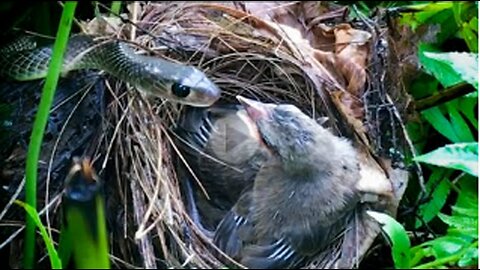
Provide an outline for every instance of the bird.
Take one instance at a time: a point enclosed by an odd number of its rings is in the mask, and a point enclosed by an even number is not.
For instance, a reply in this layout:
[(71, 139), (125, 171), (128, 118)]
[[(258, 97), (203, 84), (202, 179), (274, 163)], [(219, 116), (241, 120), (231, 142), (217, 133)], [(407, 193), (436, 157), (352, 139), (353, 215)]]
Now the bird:
[(349, 219), (360, 200), (360, 194), (355, 186), (360, 177), (360, 169), (356, 150), (349, 139), (337, 136), (305, 114), (296, 105), (263, 103), (238, 95), (237, 99), (241, 103), (255, 127), (256, 138), (261, 140), (260, 144), (269, 154), (262, 164), (249, 188), (244, 190), (235, 204), (225, 215), (218, 225), (213, 236), (213, 243), (227, 255), (248, 268), (266, 269), (289, 268), (298, 267), (301, 263), (322, 251), (338, 236), (345, 230)]
[[(266, 156), (266, 150), (259, 146), (259, 139), (254, 137), (258, 134), (253, 132), (255, 128), (241, 105), (237, 104), (216, 104), (208, 108), (186, 106), (175, 132), (180, 151), (186, 162), (200, 182), (205, 190), (206, 195), (201, 188), (192, 189), (194, 202), (189, 202), (193, 205), (191, 212), (197, 212), (199, 216), (197, 221), (207, 229), (213, 231), (224, 216), (239, 198), (242, 191), (252, 183), (254, 178)], [(185, 166), (181, 166), (182, 177), (188, 177), (189, 185), (195, 186), (193, 176), (185, 172)]]

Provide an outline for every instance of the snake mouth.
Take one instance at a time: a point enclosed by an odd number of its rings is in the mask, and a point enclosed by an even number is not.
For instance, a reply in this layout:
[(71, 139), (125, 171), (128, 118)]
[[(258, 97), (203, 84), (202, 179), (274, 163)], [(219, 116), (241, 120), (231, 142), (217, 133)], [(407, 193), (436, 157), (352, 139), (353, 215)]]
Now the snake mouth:
[(220, 91), (216, 92), (214, 91), (210, 91), (206, 93), (204, 92), (194, 91), (185, 99), (178, 99), (179, 102), (182, 102), (188, 105), (194, 106), (197, 107), (208, 107), (212, 105), (217, 101), (220, 99)]
[(200, 92), (200, 95), (204, 97), (199, 97), (199, 99), (204, 101), (207, 106), (209, 106), (213, 104), (220, 99), (221, 95), (221, 89), (214, 84), (212, 82), (210, 88), (204, 92)]
[(221, 91), (219, 87), (207, 78), (202, 76), (202, 78), (196, 82), (192, 82), (192, 78), (183, 79), (182, 84), (191, 87), (191, 91), (189, 95), (184, 98), (180, 98), (176, 97), (177, 101), (189, 105), (197, 107), (208, 107), (212, 105), (221, 98)]

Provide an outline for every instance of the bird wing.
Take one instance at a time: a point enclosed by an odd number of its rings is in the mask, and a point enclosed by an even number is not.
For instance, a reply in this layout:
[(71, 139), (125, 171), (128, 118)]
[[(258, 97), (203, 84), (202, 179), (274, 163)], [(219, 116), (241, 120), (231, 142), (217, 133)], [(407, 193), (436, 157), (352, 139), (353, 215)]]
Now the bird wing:
[[(200, 157), (199, 153), (210, 155), (214, 153), (215, 149), (208, 149), (207, 145), (213, 146), (209, 142), (212, 138), (212, 133), (225, 132), (225, 130), (219, 130), (215, 128), (215, 123), (220, 119), (236, 113), (241, 107), (237, 105), (215, 105), (217, 106), (207, 108), (199, 107), (194, 107), (188, 106), (182, 115), (178, 126), (175, 130), (175, 132), (180, 138), (182, 149), (189, 154), (195, 156)], [(226, 135), (231, 136), (236, 134), (218, 134), (218, 137), (225, 138)], [(225, 142), (220, 142), (220, 147), (222, 147)]]
[(271, 244), (266, 245), (252, 244), (245, 246), (242, 251), (240, 263), (250, 268), (259, 269), (274, 269), (287, 268), (293, 265), (297, 265), (304, 257), (298, 252), (295, 249), (285, 238), (278, 240)]
[(182, 144), (187, 144), (191, 147), (184, 147), (185, 151), (186, 150), (193, 147), (199, 150), (203, 150), (207, 143), (210, 136), (212, 126), (210, 120), (208, 116), (208, 110), (204, 108), (196, 107), (190, 107), (190, 105), (182, 115), (178, 126), (175, 130), (175, 133), (178, 134), (181, 139), (183, 139)]
[(344, 225), (348, 222), (348, 217), (341, 217), (333, 226), (318, 227), (308, 232), (304, 230), (293, 230), (285, 234), (285, 237), (278, 239), (268, 239), (267, 242), (251, 244), (244, 244), (242, 249), (240, 262), (249, 268), (262, 269), (270, 269), (289, 268), (298, 264), (304, 260), (316, 254), (327, 246), (346, 229)]
[(260, 243), (256, 242), (254, 229), (254, 225), (251, 221), (250, 214), (250, 210), (252, 199), (252, 189), (247, 188), (242, 195), (236, 204), (225, 216), (219, 224), (215, 232), (213, 241), (224, 253), (238, 261), (249, 268), (264, 269), (270, 269), (283, 268), (295, 264), (303, 258), (300, 254), (296, 252), (294, 246), (286, 239), (272, 240)]
[[(228, 144), (234, 145), (242, 142), (246, 135), (241, 136), (241, 131), (234, 129), (227, 129), (224, 120), (228, 118), (228, 121), (242, 121), (236, 114), (241, 107), (233, 104), (225, 104), (208, 108), (192, 107), (187, 107), (180, 120), (175, 132), (178, 136), (179, 147), (188, 164), (208, 192), (214, 205), (228, 211), (238, 199), (240, 191), (252, 180), (258, 169), (262, 160), (261, 156), (256, 152), (255, 143), (244, 143), (245, 147), (232, 149), (228, 149)], [(239, 128), (244, 126), (244, 122), (236, 124)]]
[(244, 192), (236, 204), (225, 216), (219, 224), (215, 232), (213, 241), (217, 247), (229, 256), (235, 259), (238, 259), (241, 251), (245, 242), (247, 242), (253, 234), (253, 228), (249, 218), (249, 210), (252, 199), (251, 187), (250, 189)]

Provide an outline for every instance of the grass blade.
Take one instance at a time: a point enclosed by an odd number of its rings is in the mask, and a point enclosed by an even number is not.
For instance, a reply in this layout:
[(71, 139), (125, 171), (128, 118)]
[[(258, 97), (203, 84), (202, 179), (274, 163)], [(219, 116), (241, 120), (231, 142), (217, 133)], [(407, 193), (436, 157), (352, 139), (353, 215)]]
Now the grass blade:
[[(109, 269), (110, 267), (108, 241), (108, 237), (106, 228), (105, 207), (103, 195), (103, 186), (90, 163), (88, 157), (82, 160), (74, 159), (74, 165), (66, 179), (66, 191), (63, 198), (62, 205), (63, 210), (62, 227), (62, 246), (59, 247), (60, 253), (65, 260), (71, 256), (73, 260), (75, 267), (82, 269), (86, 268)], [(69, 262), (64, 261), (65, 265)]]
[[(37, 166), (41, 148), (44, 132), (48, 119), (49, 113), (55, 92), (56, 86), (58, 82), (63, 60), (63, 56), (68, 40), (77, 2), (69, 1), (65, 3), (53, 50), (53, 55), (49, 67), (49, 72), (44, 85), (42, 95), (33, 126), (28, 151), (26, 166), (26, 203), (36, 210), (37, 176)], [(26, 223), (24, 254), (24, 268), (33, 268), (35, 255), (35, 221), (27, 214)]]
[(62, 263), (59, 257), (57, 252), (54, 247), (53, 242), (42, 223), (37, 212), (34, 208), (27, 204), (23, 202), (16, 200), (15, 203), (20, 206), (24, 208), (26, 212), (32, 219), (38, 227), (47, 248), (51, 264), (52, 269), (62, 269)]
[(396, 268), (405, 269), (410, 267), (410, 240), (405, 230), (402, 225), (393, 218), (386, 214), (373, 211), (367, 211), (367, 214), (377, 220), (382, 225), (382, 229), (387, 235), (391, 241), (392, 255), (394, 262)]
[(111, 8), (111, 13), (118, 15), (120, 14), (121, 6), (122, 5), (122, 1), (112, 1)]
[(95, 194), (90, 202), (69, 202), (65, 214), (68, 225), (64, 227), (71, 240), (74, 236), (76, 240), (71, 242), (72, 246), (71, 249), (75, 267), (81, 269), (90, 269), (94, 268), (101, 269), (109, 269), (110, 266), (105, 218), (104, 209), (104, 198), (99, 194)]

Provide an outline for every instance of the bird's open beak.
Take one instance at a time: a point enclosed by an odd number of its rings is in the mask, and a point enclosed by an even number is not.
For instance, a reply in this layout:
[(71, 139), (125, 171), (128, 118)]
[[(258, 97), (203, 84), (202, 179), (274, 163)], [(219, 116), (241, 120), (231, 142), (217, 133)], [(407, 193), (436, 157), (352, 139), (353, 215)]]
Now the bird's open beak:
[(245, 109), (245, 113), (238, 113), (239, 117), (246, 123), (249, 128), (249, 131), (253, 138), (257, 140), (260, 145), (266, 146), (263, 141), (262, 137), (258, 128), (258, 120), (262, 119), (266, 119), (270, 118), (272, 113), (272, 108), (276, 105), (270, 104), (266, 104), (250, 99), (244, 97), (237, 94), (236, 98)]
[(246, 110), (249, 117), (255, 122), (260, 119), (269, 118), (271, 115), (271, 106), (270, 104), (266, 104), (250, 99), (244, 97), (237, 94), (236, 98), (245, 109)]

